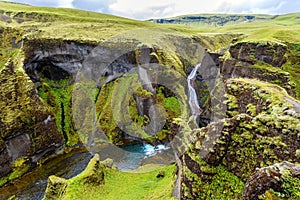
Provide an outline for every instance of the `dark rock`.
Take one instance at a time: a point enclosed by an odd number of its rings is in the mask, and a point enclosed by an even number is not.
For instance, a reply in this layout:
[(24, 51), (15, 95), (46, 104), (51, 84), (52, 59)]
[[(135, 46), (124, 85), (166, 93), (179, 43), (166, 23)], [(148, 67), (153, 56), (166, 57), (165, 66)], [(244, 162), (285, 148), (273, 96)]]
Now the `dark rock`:
[[(63, 74), (75, 76), (81, 67), (83, 62), (95, 46), (93, 45), (87, 45), (69, 41), (55, 41), (49, 40), (41, 41), (32, 40), (28, 41), (25, 41), (25, 55), (26, 59), (24, 62), (25, 66), (24, 67), (27, 73), (31, 78), (33, 80), (39, 80), (38, 72), (42, 72), (46, 78), (50, 78), (56, 80), (63, 78), (64, 77), (55, 77), (58, 76), (67, 76)], [(62, 73), (57, 73), (58, 70)]]
[(284, 46), (276, 44), (272, 45), (271, 44), (249, 43), (238, 43), (235, 45), (231, 46), (229, 51), (232, 57), (221, 61), (221, 72), (224, 76), (225, 79), (234, 78), (239, 78), (237, 77), (246, 78), (257, 79), (268, 82), (272, 83), (277, 84), (286, 89), (288, 93), (292, 96), (296, 95), (295, 89), (295, 85), (291, 81), (291, 75), (288, 73), (279, 69), (277, 70), (268, 69), (274, 67), (281, 67), (286, 61), (285, 55), (288, 49)]
[(165, 171), (161, 171), (163, 170), (159, 171), (159, 172), (156, 176), (156, 178), (164, 178), (165, 174)]
[(211, 123), (207, 126), (200, 129), (191, 128), (188, 123), (184, 123), (178, 120), (172, 124), (171, 130), (177, 133), (172, 142), (176, 144), (172, 146), (179, 156), (182, 167), (181, 176), (181, 198), (186, 199), (198, 199), (206, 195), (202, 193), (206, 184), (210, 184), (218, 174), (215, 168), (222, 166), (229, 172), (238, 177), (240, 181), (246, 182), (254, 171), (257, 168), (286, 160), (290, 160), (293, 162), (299, 162), (299, 156), (300, 142), (296, 135), (299, 133), (299, 121), (300, 117), (295, 110), (294, 105), (296, 101), (289, 105), (284, 98), (290, 98), (283, 89), (278, 86), (257, 81), (238, 79), (227, 80), (226, 90), (228, 100), (224, 102), (228, 105), (227, 118), (216, 122)]
[[(54, 117), (52, 112), (38, 96), (37, 92), (34, 85), (23, 71), (19, 70), (13, 70), (17, 67), (15, 65), (13, 68), (9, 67), (2, 69), (0, 76), (0, 80), (2, 87), (0, 90), (0, 142), (0, 160), (1, 164), (0, 175), (1, 177), (8, 176), (12, 170), (21, 170), (20, 176), (26, 172), (22, 166), (18, 166), (13, 169), (14, 163), (17, 159), (28, 158), (29, 160), (27, 170), (37, 165), (37, 162), (44, 156), (49, 153), (52, 153), (59, 149), (63, 142), (62, 137), (56, 126)], [(12, 63), (8, 66), (14, 65)]]
[(267, 63), (275, 67), (280, 67), (286, 62), (286, 58), (284, 56), (287, 51), (287, 47), (284, 46), (279, 44), (273, 44), (254, 43), (245, 42), (241, 43), (238, 43), (230, 47), (229, 51), (231, 55), (233, 58), (250, 64), (254, 64), (257, 60), (260, 61)]
[(246, 183), (242, 196), (243, 200), (259, 200), (259, 196), (263, 194), (267, 191), (271, 189), (277, 192), (283, 192), (282, 186), (283, 180), (283, 179), (286, 175), (290, 175), (292, 177), (299, 177), (300, 175), (300, 166), (298, 166), (292, 163), (284, 161), (285, 162), (275, 164), (270, 166), (258, 169), (252, 174)]

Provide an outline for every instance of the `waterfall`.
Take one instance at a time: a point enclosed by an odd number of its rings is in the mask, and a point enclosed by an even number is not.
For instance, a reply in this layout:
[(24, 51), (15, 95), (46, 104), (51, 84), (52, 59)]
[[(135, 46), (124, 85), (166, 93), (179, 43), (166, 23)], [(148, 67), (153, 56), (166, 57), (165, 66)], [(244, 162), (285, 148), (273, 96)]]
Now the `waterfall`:
[(191, 110), (191, 112), (195, 120), (196, 122), (198, 117), (202, 112), (202, 110), (199, 106), (199, 105), (196, 92), (193, 86), (192, 87), (192, 83), (195, 83), (198, 68), (201, 66), (201, 63), (200, 63), (196, 65), (192, 71), (188, 76), (187, 82), (188, 81), (189, 99), (189, 103)]

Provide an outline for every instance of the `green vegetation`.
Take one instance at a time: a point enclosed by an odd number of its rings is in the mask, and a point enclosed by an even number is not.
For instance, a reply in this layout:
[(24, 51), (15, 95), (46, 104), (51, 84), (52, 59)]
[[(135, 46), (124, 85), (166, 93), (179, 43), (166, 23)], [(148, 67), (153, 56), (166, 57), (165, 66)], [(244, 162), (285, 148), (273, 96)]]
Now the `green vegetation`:
[(205, 184), (203, 192), (200, 193), (200, 199), (212, 199), (210, 200), (218, 199), (223, 200), (232, 199), (240, 199), (242, 192), (244, 188), (244, 183), (236, 176), (228, 171), (225, 167), (219, 165), (216, 169), (216, 173), (209, 184)]
[(266, 193), (262, 195), (261, 194), (260, 199), (267, 200), (287, 200), (285, 199), (291, 200), (295, 200), (300, 198), (300, 179), (295, 177), (291, 177), (291, 175), (289, 174), (285, 174), (282, 178), (282, 192), (277, 192), (272, 189), (269, 190), (265, 192)]
[(181, 106), (180, 102), (177, 98), (173, 97), (167, 97), (169, 98), (164, 98), (163, 102), (165, 107), (166, 107), (166, 109), (170, 110), (171, 113), (172, 111), (172, 118), (170, 115), (170, 119), (171, 117), (172, 119), (176, 117), (179, 117), (181, 114)]
[(254, 14), (256, 15), (244, 14), (195, 14), (191, 15), (186, 15), (169, 18), (163, 19), (154, 19), (148, 20), (156, 23), (171, 24), (180, 24), (189, 26), (194, 27), (215, 27), (235, 24), (239, 24), (250, 23), (260, 21), (265, 21), (274, 18), (274, 16), (270, 15)]
[[(300, 74), (299, 70), (300, 58), (300, 32), (299, 13), (277, 16), (256, 15), (254, 22), (242, 23), (246, 16), (242, 15), (233, 16), (223, 15), (221, 22), (211, 15), (206, 15), (208, 22), (194, 24), (190, 27), (181, 25), (161, 25), (92, 12), (69, 9), (38, 7), (0, 1), (0, 81), (4, 89), (0, 90), (0, 107), (1, 143), (0, 150), (4, 149), (6, 139), (16, 132), (26, 130), (34, 143), (33, 151), (51, 140), (47, 137), (59, 138), (54, 125), (44, 136), (45, 130), (35, 124), (45, 124), (45, 119), (54, 114), (57, 128), (64, 137), (67, 147), (88, 142), (88, 133), (95, 131), (90, 124), (97, 118), (96, 129), (101, 128), (111, 143), (121, 145), (128, 142), (123, 135), (128, 132), (148, 142), (165, 141), (171, 132), (171, 123), (179, 125), (185, 124), (182, 130), (185, 134), (174, 137), (181, 140), (179, 149), (184, 153), (188, 151), (184, 156), (183, 175), (184, 181), (183, 185), (184, 197), (190, 198), (197, 197), (201, 199), (239, 199), (245, 182), (256, 167), (263, 167), (287, 159), (299, 158), (299, 147), (293, 146), (300, 132), (298, 106), (296, 99), (288, 95), (285, 89), (292, 91), (295, 83), (296, 98), (300, 99)], [(167, 80), (181, 79), (186, 80), (187, 67), (199, 63), (200, 50), (193, 51), (194, 40), (210, 52), (225, 54), (221, 59), (228, 61), (237, 61), (234, 67), (243, 67), (254, 78), (264, 78), (272, 84), (252, 79), (230, 79), (227, 83), (225, 103), (228, 107), (226, 120), (213, 123), (207, 127), (197, 130), (193, 120), (189, 120), (187, 98), (183, 85), (153, 85), (156, 95), (146, 90), (138, 80), (138, 75), (128, 73), (98, 88), (94, 87), (93, 83), (74, 83), (70, 76), (56, 81), (38, 75), (42, 78), (34, 85), (23, 69), (24, 61), (30, 59), (31, 53), (29, 49), (48, 41), (47, 45), (39, 47), (42, 52), (70, 41), (92, 46), (105, 41), (112, 45), (129, 49), (136, 44), (151, 49), (150, 57), (166, 68), (159, 74)], [(66, 199), (170, 199), (174, 180), (175, 165), (158, 169), (154, 166), (147, 166), (134, 172), (121, 172), (115, 169), (104, 168), (102, 164), (96, 172), (98, 176), (94, 176), (95, 170), (89, 168), (80, 175), (70, 180), (51, 178), (63, 186), (62, 191), (58, 190), (59, 195)], [(166, 114), (167, 121), (162, 130), (154, 135), (148, 135), (142, 127), (151, 123), (149, 116), (141, 114), (138, 100), (150, 100), (159, 107), (157, 112)], [(16, 159), (11, 169), (11, 173), (0, 179), (0, 186), (23, 175), (32, 167), (27, 156)], [(299, 179), (286, 176), (283, 185), (284, 193), (275, 195), (299, 199)], [(288, 59), (284, 65), (276, 66), (257, 59), (254, 52), (257, 48), (264, 45), (268, 46), (264, 52), (271, 53), (273, 61), (282, 57)], [(228, 49), (242, 43), (251, 46), (250, 55), (243, 60), (239, 51), (237, 58), (232, 58)], [(212, 166), (199, 157), (204, 138), (215, 143), (205, 151), (217, 162)], [(206, 85), (200, 85), (201, 105), (208, 105), (210, 100)], [(204, 135), (217, 129), (213, 126), (219, 123), (225, 126), (220, 137), (214, 141), (211, 135)], [(135, 49), (131, 63), (138, 63), (144, 52)], [(279, 56), (275, 46), (279, 44), (288, 50)], [(87, 109), (76, 110), (72, 110), (72, 104), (85, 105)], [(73, 91), (87, 95), (74, 100)], [(74, 112), (76, 118), (82, 121), (81, 127), (72, 121)], [(95, 138), (95, 142), (103, 143), (103, 138)], [(34, 92), (38, 87), (38, 93), (42, 100)], [(40, 66), (50, 70), (51, 66)], [(225, 26), (215, 27), (220, 23)]]
[(110, 15), (100, 14), (100, 13), (84, 11), (72, 9), (53, 8), (43, 7), (33, 7), (28, 5), (11, 3), (0, 1), (0, 11), (1, 15), (5, 15), (7, 20), (0, 21), (0, 26), (21, 27), (29, 30), (26, 37), (33, 38), (51, 38), (75, 40), (87, 41), (91, 41), (98, 43), (101, 39), (109, 37), (122, 31), (130, 30), (130, 29), (142, 27), (153, 27), (153, 24), (144, 22), (127, 19)]
[(291, 81), (293, 81), (295, 83), (296, 87), (295, 86), (296, 95), (297, 99), (300, 99), (300, 71), (299, 67), (300, 61), (300, 43), (296, 44), (290, 43), (292, 44), (288, 44), (289, 50), (290, 50), (287, 57), (288, 59), (286, 64), (282, 66), (282, 69), (291, 74)]
[[(84, 198), (95, 199), (104, 199), (102, 200), (111, 199), (126, 199), (130, 200), (137, 199), (163, 199), (167, 200), (172, 199), (171, 194), (172, 194), (174, 177), (173, 178), (173, 173), (175, 170), (175, 166), (174, 165), (149, 172), (145, 173), (138, 173), (120, 172), (116, 170), (106, 169), (104, 174), (105, 180), (105, 184), (98, 187), (87, 185), (82, 184), (81, 182), (71, 181), (65, 195), (62, 199), (80, 199)], [(162, 169), (165, 173), (165, 177), (161, 178), (156, 178), (156, 176)]]
[(298, 178), (294, 178), (289, 175), (287, 175), (283, 178), (283, 182), (282, 187), (285, 194), (285, 197), (290, 197), (295, 199), (300, 198), (300, 179)]
[(71, 79), (51, 80), (47, 78), (43, 78), (42, 82), (42, 86), (39, 90), (39, 96), (51, 107), (52, 111), (55, 115), (56, 124), (61, 133), (64, 137), (67, 146), (72, 146), (77, 144), (80, 142), (72, 124), (73, 119), (71, 98), (72, 96), (73, 86), (74, 85), (70, 84)]
[[(207, 163), (197, 155), (191, 152), (187, 153), (199, 166), (200, 170), (195, 171), (199, 174), (194, 173), (187, 167), (184, 168), (185, 182), (189, 182), (192, 186), (192, 194), (190, 193), (185, 184), (183, 185), (184, 191), (184, 197), (188, 199), (212, 199), (210, 200), (217, 199), (226, 200), (228, 199), (237, 200), (241, 197), (244, 187), (244, 183), (234, 174), (229, 172), (223, 165), (213, 166)], [(196, 168), (194, 165), (194, 171)]]
[(0, 42), (1, 40), (0, 47), (0, 70), (2, 69), (5, 64), (9, 63), (9, 61), (16, 59), (19, 53), (20, 44), (17, 44), (20, 42), (20, 38), (22, 34), (20, 30), (17, 30), (10, 28), (1, 29), (1, 26), (0, 29)]
[[(99, 158), (94, 157), (90, 162), (85, 170), (75, 177), (69, 180), (65, 180), (54, 176), (49, 178), (49, 182), (44, 199), (50, 199), (54, 198), (65, 199), (104, 199), (102, 200), (111, 199), (126, 199), (130, 200), (137, 199), (167, 199), (165, 200), (173, 199), (172, 197), (174, 178), (175, 165), (171, 165), (166, 167), (150, 166), (146, 165), (134, 172), (121, 172), (115, 169), (106, 167), (104, 166), (105, 161), (99, 163)], [(161, 177), (158, 176), (160, 173)]]
[[(250, 15), (255, 17), (252, 22), (245, 23), (244, 15), (233, 15), (231, 14), (219, 15), (219, 21), (212, 18), (217, 15), (210, 14), (206, 15), (200, 15), (208, 18), (201, 22), (195, 22), (196, 20), (192, 20), (193, 22), (180, 22), (177, 24), (184, 24), (189, 25), (190, 29), (184, 27), (188, 26), (176, 26), (176, 19), (180, 20), (188, 16), (180, 16), (175, 18), (175, 23), (171, 25), (165, 25), (165, 27), (172, 27), (177, 30), (188, 33), (188, 31), (184, 31), (184, 29), (188, 29), (190, 33), (196, 31), (202, 35), (202, 33), (215, 33), (242, 34), (246, 36), (241, 40), (246, 41), (266, 41), (281, 42), (300, 43), (300, 32), (299, 13), (292, 13), (294, 14), (289, 14), (277, 16), (265, 15)], [(226, 16), (229, 20), (231, 15), (231, 18), (241, 18), (236, 21), (232, 20), (225, 24), (225, 26), (214, 26), (214, 24), (222, 24), (222, 19), (226, 22)], [(191, 15), (191, 17), (199, 17), (199, 15)]]
[(30, 167), (30, 164), (28, 162), (28, 158), (26, 157), (18, 157), (20, 158), (16, 159), (13, 165), (12, 174), (11, 172), (8, 176), (0, 177), (0, 187), (7, 183), (7, 182), (12, 181), (20, 177), (26, 173), (27, 173)]
[[(229, 106), (229, 115), (234, 112), (240, 114), (235, 116), (230, 120), (234, 123), (234, 132), (232, 129), (232, 144), (228, 148), (228, 154), (235, 157), (234, 161), (226, 159), (224, 161), (230, 170), (234, 171), (245, 182), (255, 167), (262, 167), (276, 163), (288, 158), (292, 152), (293, 139), (286, 140), (286, 134), (292, 139), (298, 131), (299, 117), (294, 110), (294, 105), (284, 100), (285, 98), (294, 99), (287, 95), (285, 90), (275, 85), (255, 80), (245, 79), (232, 79), (227, 85), (228, 90), (229, 89), (227, 97), (231, 97), (226, 102)], [(279, 148), (283, 151), (279, 154), (276, 152)], [(246, 113), (252, 116), (250, 116), (238, 113)], [(271, 134), (276, 131), (276, 136)], [(235, 97), (239, 97), (237, 100)]]
[[(99, 125), (112, 143), (120, 145), (124, 142), (119, 136), (122, 131), (138, 137), (154, 143), (154, 139), (165, 140), (170, 132), (170, 125), (174, 118), (181, 116), (183, 107), (180, 100), (171, 93), (167, 94), (167, 89), (163, 86), (159, 86), (156, 95), (144, 89), (136, 74), (127, 74), (120, 78), (103, 86), (99, 94), (96, 104), (96, 108)], [(166, 112), (167, 123), (162, 130), (155, 135), (148, 135), (143, 128), (150, 123), (150, 118), (146, 114), (142, 115), (139, 114), (137, 102), (137, 98), (141, 101), (146, 100), (147, 103), (143, 106), (148, 106), (156, 104), (160, 106), (158, 109), (164, 109), (162, 110), (158, 110), (162, 115)]]

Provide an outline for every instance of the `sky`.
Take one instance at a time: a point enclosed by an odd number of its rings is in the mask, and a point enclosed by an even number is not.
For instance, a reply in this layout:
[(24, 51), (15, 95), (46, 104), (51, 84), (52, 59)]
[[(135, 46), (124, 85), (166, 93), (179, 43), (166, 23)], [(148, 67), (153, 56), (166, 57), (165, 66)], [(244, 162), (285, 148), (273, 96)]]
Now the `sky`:
[(294, 12), (300, 12), (300, 0), (7, 0), (11, 1), (33, 5), (38, 6), (65, 7), (99, 12), (121, 16), (129, 18), (144, 20), (146, 19), (161, 18), (169, 17), (187, 14), (214, 13), (246, 14), (282, 14)]

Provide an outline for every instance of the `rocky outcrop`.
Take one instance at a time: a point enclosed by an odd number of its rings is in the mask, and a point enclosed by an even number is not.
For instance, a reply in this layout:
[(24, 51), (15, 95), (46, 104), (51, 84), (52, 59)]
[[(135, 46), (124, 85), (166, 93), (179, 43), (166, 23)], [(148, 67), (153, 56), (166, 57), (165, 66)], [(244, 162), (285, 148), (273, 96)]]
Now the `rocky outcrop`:
[[(286, 94), (285, 90), (275, 85), (263, 82), (244, 79), (233, 79), (226, 82), (226, 91), (227, 101), (223, 102), (228, 105), (227, 118), (210, 124), (204, 128), (198, 129), (190, 128), (188, 123), (181, 121), (177, 121), (177, 125), (173, 125), (173, 131), (178, 132), (177, 139), (174, 146), (179, 156), (181, 156), (182, 170), (182, 184), (181, 197), (184, 199), (198, 199), (212, 197), (218, 198), (237, 199), (241, 197), (244, 185), (256, 168), (259, 168), (287, 160), (294, 162), (299, 162), (299, 153), (300, 143), (298, 136), (300, 129), (300, 116), (295, 105), (288, 102), (283, 98), (293, 98)], [(227, 187), (232, 184), (236, 189)], [(226, 190), (226, 194), (221, 193)]]
[(72, 182), (74, 180), (81, 183), (82, 184), (93, 186), (99, 186), (104, 184), (104, 168), (107, 167), (113, 167), (113, 165), (110, 160), (104, 161), (103, 160), (104, 163), (100, 162), (100, 158), (98, 154), (95, 154), (93, 158), (91, 159), (86, 168), (82, 173), (73, 178), (68, 180), (54, 176), (50, 176), (48, 179), (48, 183), (46, 191), (43, 199), (46, 200), (57, 199), (61, 199), (66, 192), (68, 187), (68, 183)]
[[(300, 174), (300, 167), (292, 163), (284, 161), (286, 162), (279, 163), (266, 167), (257, 169), (250, 177), (246, 183), (245, 186), (242, 197), (245, 200), (255, 200), (262, 199), (262, 195), (267, 191), (272, 189), (274, 191), (278, 193), (282, 193), (283, 196), (290, 197), (296, 194), (286, 194), (293, 188), (286, 188), (285, 182), (290, 181), (294, 178), (299, 178)], [(290, 180), (286, 179), (290, 178)]]
[(229, 24), (238, 23), (247, 23), (252, 22), (258, 20), (267, 20), (273, 16), (265, 16), (259, 15), (261, 16), (253, 15), (185, 15), (183, 16), (179, 16), (172, 18), (152, 19), (149, 20), (149, 21), (160, 24), (182, 24), (190, 26), (196, 26), (200, 24), (210, 25), (217, 26), (225, 26)]
[(237, 43), (231, 46), (226, 56), (224, 56), (221, 62), (222, 63), (221, 72), (226, 79), (231, 78), (238, 78), (236, 77), (258, 79), (264, 81), (272, 83), (277, 84), (286, 89), (290, 95), (295, 96), (295, 84), (291, 82), (291, 75), (287, 72), (282, 70), (282, 65), (286, 63), (286, 59), (288, 50), (286, 46), (280, 44), (262, 43), (240, 42), (242, 43)]
[(23, 70), (21, 69), (12, 62), (10, 62), (1, 70), (0, 77), (0, 82), (3, 89), (0, 90), (0, 156), (1, 170), (0, 168), (1, 185), (8, 181), (18, 177), (25, 173), (31, 168), (37, 165), (37, 164), (44, 155), (53, 153), (62, 145), (63, 141), (62, 136), (59, 132), (56, 125), (53, 114), (47, 107), (47, 106), (39, 97), (33, 83), (30, 80)]
[(287, 51), (287, 47), (280, 44), (262, 43), (240, 42), (242, 43), (237, 43), (231, 46), (229, 50), (230, 53), (232, 57), (233, 58), (237, 60), (251, 64), (255, 64), (257, 61), (261, 61), (269, 64), (275, 67), (281, 67), (286, 61), (285, 55)]
[(50, 176), (48, 179), (48, 184), (45, 193), (44, 199), (52, 200), (59, 199), (64, 195), (67, 185), (67, 181), (66, 179), (54, 176)]
[(67, 41), (45, 40), (32, 40), (26, 41), (25, 39), (24, 44), (24, 50), (26, 58), (24, 62), (24, 68), (27, 73), (34, 82), (39, 81), (42, 76), (54, 80), (60, 80), (66, 78), (67, 75), (73, 76), (75, 77), (77, 73), (82, 67), (83, 62), (94, 48), (96, 45), (83, 44), (77, 43), (73, 41)]

